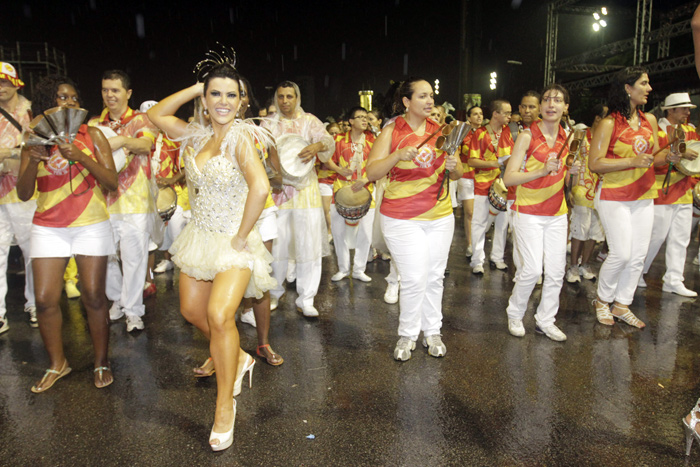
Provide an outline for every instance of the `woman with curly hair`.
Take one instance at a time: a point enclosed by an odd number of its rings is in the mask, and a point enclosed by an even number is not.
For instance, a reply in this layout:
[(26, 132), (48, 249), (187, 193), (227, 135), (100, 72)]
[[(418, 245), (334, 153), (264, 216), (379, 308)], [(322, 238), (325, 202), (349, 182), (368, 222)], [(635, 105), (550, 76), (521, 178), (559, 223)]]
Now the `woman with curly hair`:
[[(117, 187), (117, 175), (109, 143), (100, 130), (82, 124), (74, 140), (50, 146), (26, 146), (23, 150), (17, 189), (20, 200), (29, 200), (37, 189), (39, 193), (31, 237), (31, 254), (39, 329), (50, 360), (50, 365), (42, 379), (31, 388), (32, 392), (39, 393), (48, 390), (59, 379), (72, 371), (64, 354), (62, 336), (62, 318), (59, 302), (61, 296), (64, 272), (70, 257), (74, 255), (82, 281), (82, 302), (85, 307), (94, 350), (94, 385), (100, 389), (113, 383), (113, 376), (108, 359), (109, 321), (105, 289), (107, 257), (115, 251), (103, 189), (114, 191)], [(80, 108), (80, 97), (75, 83), (67, 77), (49, 76), (40, 81), (34, 89), (32, 111), (37, 116), (54, 107)]]

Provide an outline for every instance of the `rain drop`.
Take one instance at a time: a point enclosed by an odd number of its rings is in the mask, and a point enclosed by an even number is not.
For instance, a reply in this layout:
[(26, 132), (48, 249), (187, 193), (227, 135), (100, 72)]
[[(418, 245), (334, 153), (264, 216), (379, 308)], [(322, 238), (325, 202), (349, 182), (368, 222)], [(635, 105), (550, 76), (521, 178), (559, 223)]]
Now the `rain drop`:
[(145, 29), (144, 16), (141, 14), (137, 14), (136, 17), (136, 24), (137, 36), (140, 38), (145, 38)]

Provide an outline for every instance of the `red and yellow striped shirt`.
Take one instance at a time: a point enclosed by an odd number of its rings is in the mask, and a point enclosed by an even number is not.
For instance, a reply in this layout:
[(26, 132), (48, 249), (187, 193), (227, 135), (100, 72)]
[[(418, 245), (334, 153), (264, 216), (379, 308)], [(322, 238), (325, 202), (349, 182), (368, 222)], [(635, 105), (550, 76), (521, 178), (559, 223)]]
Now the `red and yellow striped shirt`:
[[(568, 211), (564, 194), (564, 184), (567, 171), (566, 165), (562, 161), (560, 168), (556, 173), (547, 175), (517, 186), (516, 199), (512, 209), (525, 214), (544, 216), (554, 216), (565, 215)], [(526, 153), (524, 172), (531, 172), (543, 169), (547, 161), (552, 158), (556, 158), (566, 143), (567, 135), (563, 128), (560, 127), (554, 147), (549, 146), (539, 126), (535, 124), (528, 127), (532, 135), (531, 141)]]
[[(624, 201), (631, 201), (657, 198), (656, 182), (653, 167), (645, 168), (639, 168), (629, 167), (631, 168), (605, 173), (602, 179), (601, 200)], [(642, 153), (653, 154), (654, 140), (653, 130), (644, 113), (638, 110), (640, 127), (636, 130), (631, 127), (624, 116), (617, 112), (610, 114), (614, 120), (614, 128), (605, 158), (612, 159), (633, 158)]]
[[(444, 175), (445, 157), (444, 152), (435, 148), (436, 136), (420, 148), (418, 156), (410, 161), (399, 161), (390, 171), (388, 175), (388, 182), (380, 209), (381, 214), (397, 219), (428, 220), (436, 220), (452, 214), (452, 208), (449, 193), (443, 195), (444, 199), (438, 201), (438, 196)], [(416, 147), (421, 144), (424, 139), (438, 129), (439, 125), (429, 119), (426, 119), (424, 135), (417, 136), (403, 117), (397, 117), (392, 135), (391, 153), (404, 147), (411, 146)]]
[[(679, 204), (691, 204), (693, 200), (692, 190), (697, 180), (692, 177), (686, 176), (675, 168), (671, 171), (670, 182), (667, 191), (663, 188), (663, 183), (669, 168), (668, 164), (654, 168), (656, 183), (656, 187), (658, 191), (658, 197), (654, 200), (654, 204), (662, 205)], [(681, 126), (685, 133), (685, 137), (686, 141), (693, 141), (699, 139), (694, 127), (685, 124)], [(665, 146), (668, 142), (668, 134), (659, 128), (658, 136), (659, 142), (659, 147)]]
[[(488, 129), (488, 124), (478, 129), (472, 138), (470, 146), (469, 159), (479, 159), (485, 161), (498, 161), (497, 150), (498, 141), (493, 141)], [(490, 188), (495, 179), (499, 177), (501, 172), (500, 168), (474, 168), (475, 190), (475, 195), (483, 196), (487, 196)]]
[[(350, 186), (357, 180), (362, 178), (366, 178), (366, 165), (368, 156), (372, 146), (372, 142), (366, 137), (362, 149), (363, 157), (361, 163), (359, 178), (356, 168), (352, 166), (355, 149), (354, 150), (355, 143), (351, 142), (350, 131), (336, 138), (336, 149), (332, 157), (332, 161), (340, 168), (349, 168), (353, 169), (353, 173), (349, 179), (333, 172), (335, 174), (333, 186), (333, 190), (334, 194), (343, 187)], [(368, 183), (364, 186), (372, 193), (374, 185), (373, 183)], [(374, 208), (374, 200), (372, 200), (371, 208)], [(335, 196), (332, 202), (335, 203)]]
[(469, 165), (470, 149), (471, 142), (476, 131), (476, 129), (470, 129), (469, 133), (465, 137), (460, 148), (460, 159), (462, 163), (463, 167), (463, 174), (462, 178), (467, 179), (475, 179), (475, 173), (474, 168)]
[[(37, 175), (37, 186), (39, 193), (33, 224), (49, 227), (76, 227), (90, 225), (108, 220), (109, 216), (104, 196), (94, 176), (79, 163), (71, 164), (61, 154), (57, 146), (53, 146), (50, 150), (50, 157), (48, 161), (39, 163)], [(92, 159), (96, 160), (93, 141), (88, 134), (87, 125), (82, 125), (73, 143)]]

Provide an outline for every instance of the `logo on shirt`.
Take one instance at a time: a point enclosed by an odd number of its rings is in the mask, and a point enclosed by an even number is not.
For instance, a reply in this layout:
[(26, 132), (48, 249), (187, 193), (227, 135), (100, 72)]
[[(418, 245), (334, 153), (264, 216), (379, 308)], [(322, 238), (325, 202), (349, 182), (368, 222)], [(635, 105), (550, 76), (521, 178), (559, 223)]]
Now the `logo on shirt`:
[(64, 175), (68, 172), (69, 168), (69, 164), (67, 160), (60, 154), (60, 151), (56, 150), (52, 152), (49, 161), (45, 162), (45, 167), (47, 171), (53, 175)]
[(639, 135), (635, 137), (632, 145), (633, 151), (636, 155), (642, 154), (647, 152), (649, 148), (649, 144), (643, 135)]
[(431, 148), (425, 146), (419, 150), (419, 154), (414, 158), (414, 162), (421, 168), (427, 168), (431, 167), (436, 157), (434, 150)]

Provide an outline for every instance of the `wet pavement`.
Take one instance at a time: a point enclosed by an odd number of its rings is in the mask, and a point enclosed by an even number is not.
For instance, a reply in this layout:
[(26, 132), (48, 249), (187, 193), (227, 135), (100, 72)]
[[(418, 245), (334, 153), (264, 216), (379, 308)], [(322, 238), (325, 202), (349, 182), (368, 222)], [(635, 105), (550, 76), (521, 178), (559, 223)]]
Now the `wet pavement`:
[[(388, 262), (377, 260), (367, 267), (372, 283), (348, 279), (333, 284), (329, 279), (336, 270), (333, 258), (323, 259), (324, 271), (316, 306), (321, 312), (320, 319), (306, 319), (294, 310), (295, 291), (290, 287), (272, 316), (271, 343), (286, 359), (281, 367), (271, 367), (259, 359), (253, 373), (253, 387), (239, 395), (234, 445), (222, 453), (212, 453), (207, 444), (215, 404), (215, 377), (196, 381), (191, 369), (206, 360), (209, 344), (179, 315), (176, 272), (157, 275), (158, 296), (147, 301), (146, 330), (127, 334), (123, 320), (111, 326), (111, 358), (116, 383), (100, 391), (93, 386), (92, 351), (83, 310), (77, 300), (62, 299), (66, 353), (74, 372), (41, 395), (28, 391), (49, 363), (37, 329), (31, 329), (23, 312), (22, 276), (9, 275), (8, 307), (11, 330), (0, 337), (0, 465), (54, 466), (115, 465), (375, 466), (549, 465), (554, 466), (700, 465), (700, 445), (686, 458), (681, 420), (700, 395), (700, 318), (697, 301), (661, 292), (662, 256), (658, 257), (646, 279), (649, 288), (637, 290), (633, 309), (648, 325), (642, 332), (623, 324), (608, 327), (597, 324), (591, 302), (595, 294), (595, 282), (563, 286), (557, 323), (569, 338), (561, 344), (534, 333), (533, 313), (540, 290), (536, 289), (525, 320), (526, 336), (519, 339), (508, 335), (505, 309), (512, 284), (512, 262), (508, 272), (487, 269), (484, 277), (473, 276), (464, 257), (464, 232), (457, 226), (445, 284), (443, 338), (448, 350), (445, 358), (431, 358), (419, 343), (410, 362), (396, 363), (391, 356), (397, 339), (398, 306), (383, 303)], [(255, 329), (239, 323), (242, 347), (253, 354), (256, 344)], [(688, 257), (685, 285), (700, 291), (700, 272)], [(696, 254), (699, 244), (693, 240), (688, 251)]]

